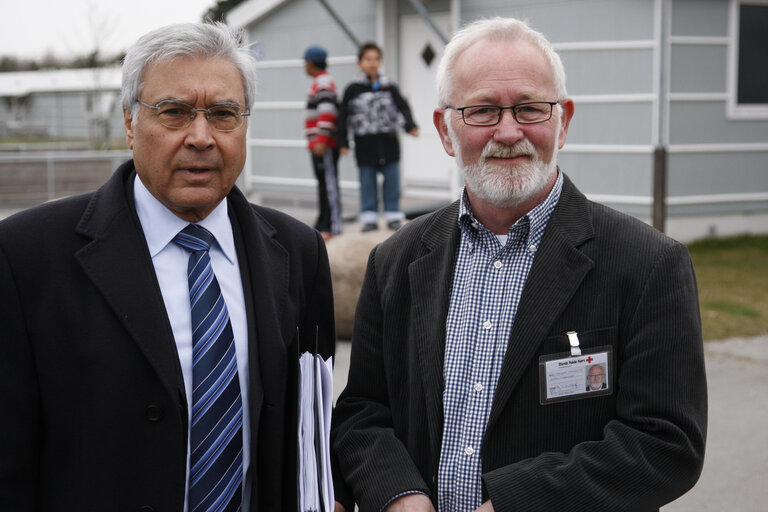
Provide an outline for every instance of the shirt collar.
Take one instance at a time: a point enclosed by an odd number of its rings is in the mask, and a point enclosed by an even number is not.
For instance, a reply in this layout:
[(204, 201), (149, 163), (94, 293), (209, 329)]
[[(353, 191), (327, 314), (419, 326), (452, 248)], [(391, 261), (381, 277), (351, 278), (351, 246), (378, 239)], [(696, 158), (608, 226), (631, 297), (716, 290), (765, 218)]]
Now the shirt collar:
[[(546, 198), (535, 207), (524, 215), (509, 229), (508, 234), (512, 235), (512, 231), (517, 226), (528, 224), (529, 228), (528, 231), (529, 235), (541, 234), (548, 221), (551, 214), (559, 199), (562, 190), (563, 180), (563, 175), (558, 166), (557, 171), (557, 179), (552, 189)], [(461, 196), (459, 208), (459, 216), (458, 220), (460, 229), (465, 230), (472, 227), (477, 228), (481, 226), (485, 228), (474, 216), (465, 185)]]
[[(150, 254), (153, 258), (168, 245), (179, 232), (190, 223), (178, 217), (152, 195), (137, 176), (134, 182), (134, 195), (137, 214), (142, 226)], [(219, 247), (228, 260), (232, 263), (236, 262), (234, 240), (231, 224), (228, 217), (226, 198), (216, 206), (212, 212), (197, 224), (205, 228), (213, 234)]]

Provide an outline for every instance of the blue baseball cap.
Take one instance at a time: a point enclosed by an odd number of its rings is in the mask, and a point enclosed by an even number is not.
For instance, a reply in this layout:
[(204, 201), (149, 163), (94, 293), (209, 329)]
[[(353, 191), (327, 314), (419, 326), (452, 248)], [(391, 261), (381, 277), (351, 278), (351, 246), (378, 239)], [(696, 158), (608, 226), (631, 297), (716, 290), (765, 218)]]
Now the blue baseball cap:
[(325, 65), (327, 56), (327, 51), (321, 46), (314, 45), (307, 48), (304, 54), (304, 59), (309, 61), (316, 65)]

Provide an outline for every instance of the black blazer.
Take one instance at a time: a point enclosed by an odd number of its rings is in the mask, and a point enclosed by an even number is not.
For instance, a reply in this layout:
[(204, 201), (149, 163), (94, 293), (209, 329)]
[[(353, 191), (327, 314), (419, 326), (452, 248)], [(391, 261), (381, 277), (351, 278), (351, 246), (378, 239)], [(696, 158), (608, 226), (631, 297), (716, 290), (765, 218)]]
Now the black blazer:
[[(187, 407), (176, 347), (150, 257), (132, 199), (133, 162), (129, 161), (96, 193), (45, 204), (0, 222), (0, 410), (0, 509), (18, 511), (96, 510), (101, 511), (181, 511), (184, 499), (187, 434)], [(236, 188), (227, 196), (245, 291), (249, 341), (252, 510), (290, 510), (296, 507), (296, 384), (298, 352), (314, 347), (316, 326), (320, 335), (318, 349), (327, 358), (334, 350), (333, 306), (329, 268), (324, 244), (317, 231), (279, 212), (249, 204)]]
[[(566, 177), (560, 199), (548, 224), (525, 285), (508, 344), (481, 449), (484, 499), (490, 498), (496, 511), (652, 511), (682, 494), (696, 482), (703, 463), (706, 425), (706, 385), (695, 275), (686, 248), (639, 221), (587, 200)], [(335, 408), (332, 437), (341, 475), (363, 512), (376, 510), (399, 492), (418, 489), (437, 501), (437, 478), (443, 426), (444, 344), (451, 283), (459, 238), (457, 202), (413, 221), (372, 251), (356, 313), (348, 383)], [(539, 356), (569, 352), (567, 331), (578, 331), (582, 348), (611, 345), (616, 362), (611, 394), (545, 405), (539, 403)]]

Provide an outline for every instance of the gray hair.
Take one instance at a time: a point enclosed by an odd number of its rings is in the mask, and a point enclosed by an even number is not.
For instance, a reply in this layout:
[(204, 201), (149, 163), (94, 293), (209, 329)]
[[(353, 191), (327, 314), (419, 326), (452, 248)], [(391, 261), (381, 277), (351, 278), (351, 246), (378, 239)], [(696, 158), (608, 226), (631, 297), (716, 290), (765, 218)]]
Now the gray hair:
[(449, 98), (453, 94), (454, 80), (453, 74), (456, 62), (460, 55), (474, 44), (483, 41), (524, 41), (532, 44), (543, 52), (552, 70), (555, 89), (558, 100), (567, 97), (565, 72), (561, 59), (543, 34), (532, 29), (526, 22), (512, 18), (495, 17), (475, 21), (465, 26), (455, 33), (446, 47), (437, 71), (438, 100), (441, 107), (450, 104)]
[(244, 45), (245, 34), (243, 30), (234, 31), (224, 23), (194, 23), (176, 24), (162, 27), (146, 34), (140, 38), (128, 49), (123, 62), (121, 95), (123, 109), (130, 110), (135, 121), (137, 117), (138, 101), (143, 85), (143, 77), (147, 66), (182, 57), (199, 57), (220, 58), (230, 61), (238, 70), (242, 78), (246, 104), (244, 108), (250, 108), (254, 102), (256, 91), (256, 65), (255, 60)]

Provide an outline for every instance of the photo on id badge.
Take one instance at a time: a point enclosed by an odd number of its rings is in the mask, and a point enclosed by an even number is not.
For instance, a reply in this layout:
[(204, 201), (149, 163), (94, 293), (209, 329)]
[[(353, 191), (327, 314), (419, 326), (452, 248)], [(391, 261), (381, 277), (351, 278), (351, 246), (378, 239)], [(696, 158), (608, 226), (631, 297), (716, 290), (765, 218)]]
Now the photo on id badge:
[(612, 346), (595, 347), (588, 349), (580, 349), (576, 332), (569, 332), (569, 338), (571, 351), (541, 356), (539, 361), (540, 393), (540, 404), (545, 405), (565, 401), (595, 397), (612, 393), (613, 383), (613, 369)]

